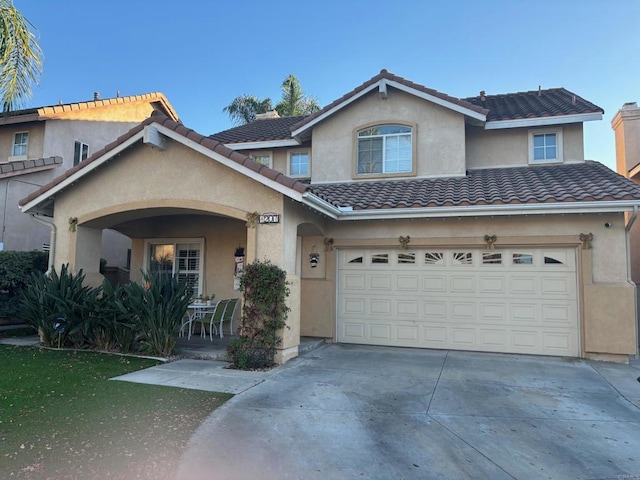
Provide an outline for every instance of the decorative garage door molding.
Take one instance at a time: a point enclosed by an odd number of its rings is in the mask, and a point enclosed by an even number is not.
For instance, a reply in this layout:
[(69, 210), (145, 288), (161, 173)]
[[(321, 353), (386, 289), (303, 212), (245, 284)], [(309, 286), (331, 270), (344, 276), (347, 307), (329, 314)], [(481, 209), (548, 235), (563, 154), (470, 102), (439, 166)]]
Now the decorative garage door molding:
[(579, 343), (576, 251), (572, 248), (521, 248), (489, 250), (456, 248), (452, 249), (437, 248), (400, 250), (380, 249), (339, 249), (337, 341), (347, 343), (570, 356), (579, 356)]

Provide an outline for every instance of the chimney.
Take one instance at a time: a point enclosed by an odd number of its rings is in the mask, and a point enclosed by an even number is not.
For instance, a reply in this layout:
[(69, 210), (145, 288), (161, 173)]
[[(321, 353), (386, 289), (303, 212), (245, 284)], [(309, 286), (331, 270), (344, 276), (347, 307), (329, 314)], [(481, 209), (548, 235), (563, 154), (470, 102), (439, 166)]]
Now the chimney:
[(483, 91), (480, 91), (480, 99), (483, 103), (486, 99), (486, 93), (483, 89)]
[(270, 119), (281, 118), (276, 110), (272, 110), (267, 112), (259, 114), (256, 115), (255, 120), (261, 120)]
[(637, 105), (637, 102), (626, 102), (616, 114), (612, 120), (611, 125), (615, 133), (616, 163), (616, 169), (618, 173), (628, 178), (632, 178), (636, 183), (640, 183), (640, 176), (632, 176), (630, 172), (640, 164), (640, 109)]
[(539, 85), (538, 90), (538, 94), (536, 95), (541, 96), (542, 94), (541, 85)]
[(96, 91), (95, 93), (94, 91), (94, 96), (93, 100), (96, 101), (100, 99), (100, 93)]

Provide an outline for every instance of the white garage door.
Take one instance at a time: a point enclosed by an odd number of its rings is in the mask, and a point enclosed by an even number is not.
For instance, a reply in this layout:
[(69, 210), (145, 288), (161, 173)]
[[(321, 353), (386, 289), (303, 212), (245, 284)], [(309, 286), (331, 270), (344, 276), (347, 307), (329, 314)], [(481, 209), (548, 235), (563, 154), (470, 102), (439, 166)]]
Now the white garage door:
[(339, 251), (338, 318), (338, 342), (349, 343), (570, 356), (579, 356), (577, 274), (575, 249), (436, 249), (368, 249)]

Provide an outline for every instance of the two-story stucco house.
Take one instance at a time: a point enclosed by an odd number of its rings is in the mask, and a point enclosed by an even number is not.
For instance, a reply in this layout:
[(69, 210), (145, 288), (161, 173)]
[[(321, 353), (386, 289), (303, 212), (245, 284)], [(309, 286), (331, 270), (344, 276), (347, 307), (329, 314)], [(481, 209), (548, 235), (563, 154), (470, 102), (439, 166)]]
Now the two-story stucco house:
[[(640, 188), (599, 163), (583, 159), (583, 122), (602, 119), (603, 109), (562, 88), (501, 95), (455, 98), (383, 71), (310, 117), (266, 118), (207, 137), (159, 114), (151, 117), (82, 163), (20, 201), (23, 212), (51, 217), (59, 232), (55, 245), (55, 265), (66, 262), (87, 272), (89, 280), (99, 282), (98, 264), (102, 230), (109, 227), (132, 239), (132, 270), (168, 268), (189, 280), (194, 293), (216, 294), (217, 298), (238, 297), (234, 287), (235, 252), (242, 246), (247, 260), (268, 259), (288, 271), (290, 314), (278, 358), (281, 363), (297, 354), (300, 336), (314, 336), (349, 343), (583, 357), (623, 361), (636, 352), (635, 287), (629, 282), (627, 233), (640, 205)], [(77, 222), (74, 232), (66, 228), (69, 217)]]
[[(90, 102), (70, 103), (20, 110), (0, 119), (0, 249), (21, 251), (47, 249), (51, 241), (52, 228), (47, 225), (33, 220), (19, 210), (17, 201), (87, 158), (95, 151), (149, 117), (153, 111), (159, 111), (177, 122), (178, 118), (165, 96), (157, 92), (141, 95), (102, 99), (96, 93)], [(127, 262), (127, 251), (130, 247), (130, 239), (112, 230), (104, 229), (102, 256), (112, 265), (125, 266)]]

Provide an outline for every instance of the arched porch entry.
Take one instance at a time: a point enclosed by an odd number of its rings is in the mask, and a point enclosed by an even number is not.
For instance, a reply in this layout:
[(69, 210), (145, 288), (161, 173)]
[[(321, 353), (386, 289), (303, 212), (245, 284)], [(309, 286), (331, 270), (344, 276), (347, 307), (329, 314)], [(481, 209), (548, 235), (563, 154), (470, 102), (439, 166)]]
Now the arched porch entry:
[[(70, 231), (68, 236), (69, 258), (75, 272), (82, 268), (90, 284), (99, 284), (103, 280), (99, 272), (102, 230), (109, 228), (125, 235), (131, 239), (130, 280), (141, 281), (141, 271), (161, 271), (175, 273), (186, 280), (193, 296), (213, 296), (220, 298), (238, 298), (241, 292), (234, 290), (235, 254), (238, 248), (242, 248), (246, 256), (245, 261), (253, 261), (255, 254), (255, 229), (247, 226), (246, 218), (247, 212), (225, 206), (202, 202), (168, 200), (149, 205), (142, 202), (116, 206), (90, 213), (76, 220), (75, 232)], [(64, 248), (65, 239), (61, 238), (61, 244), (56, 248)]]

